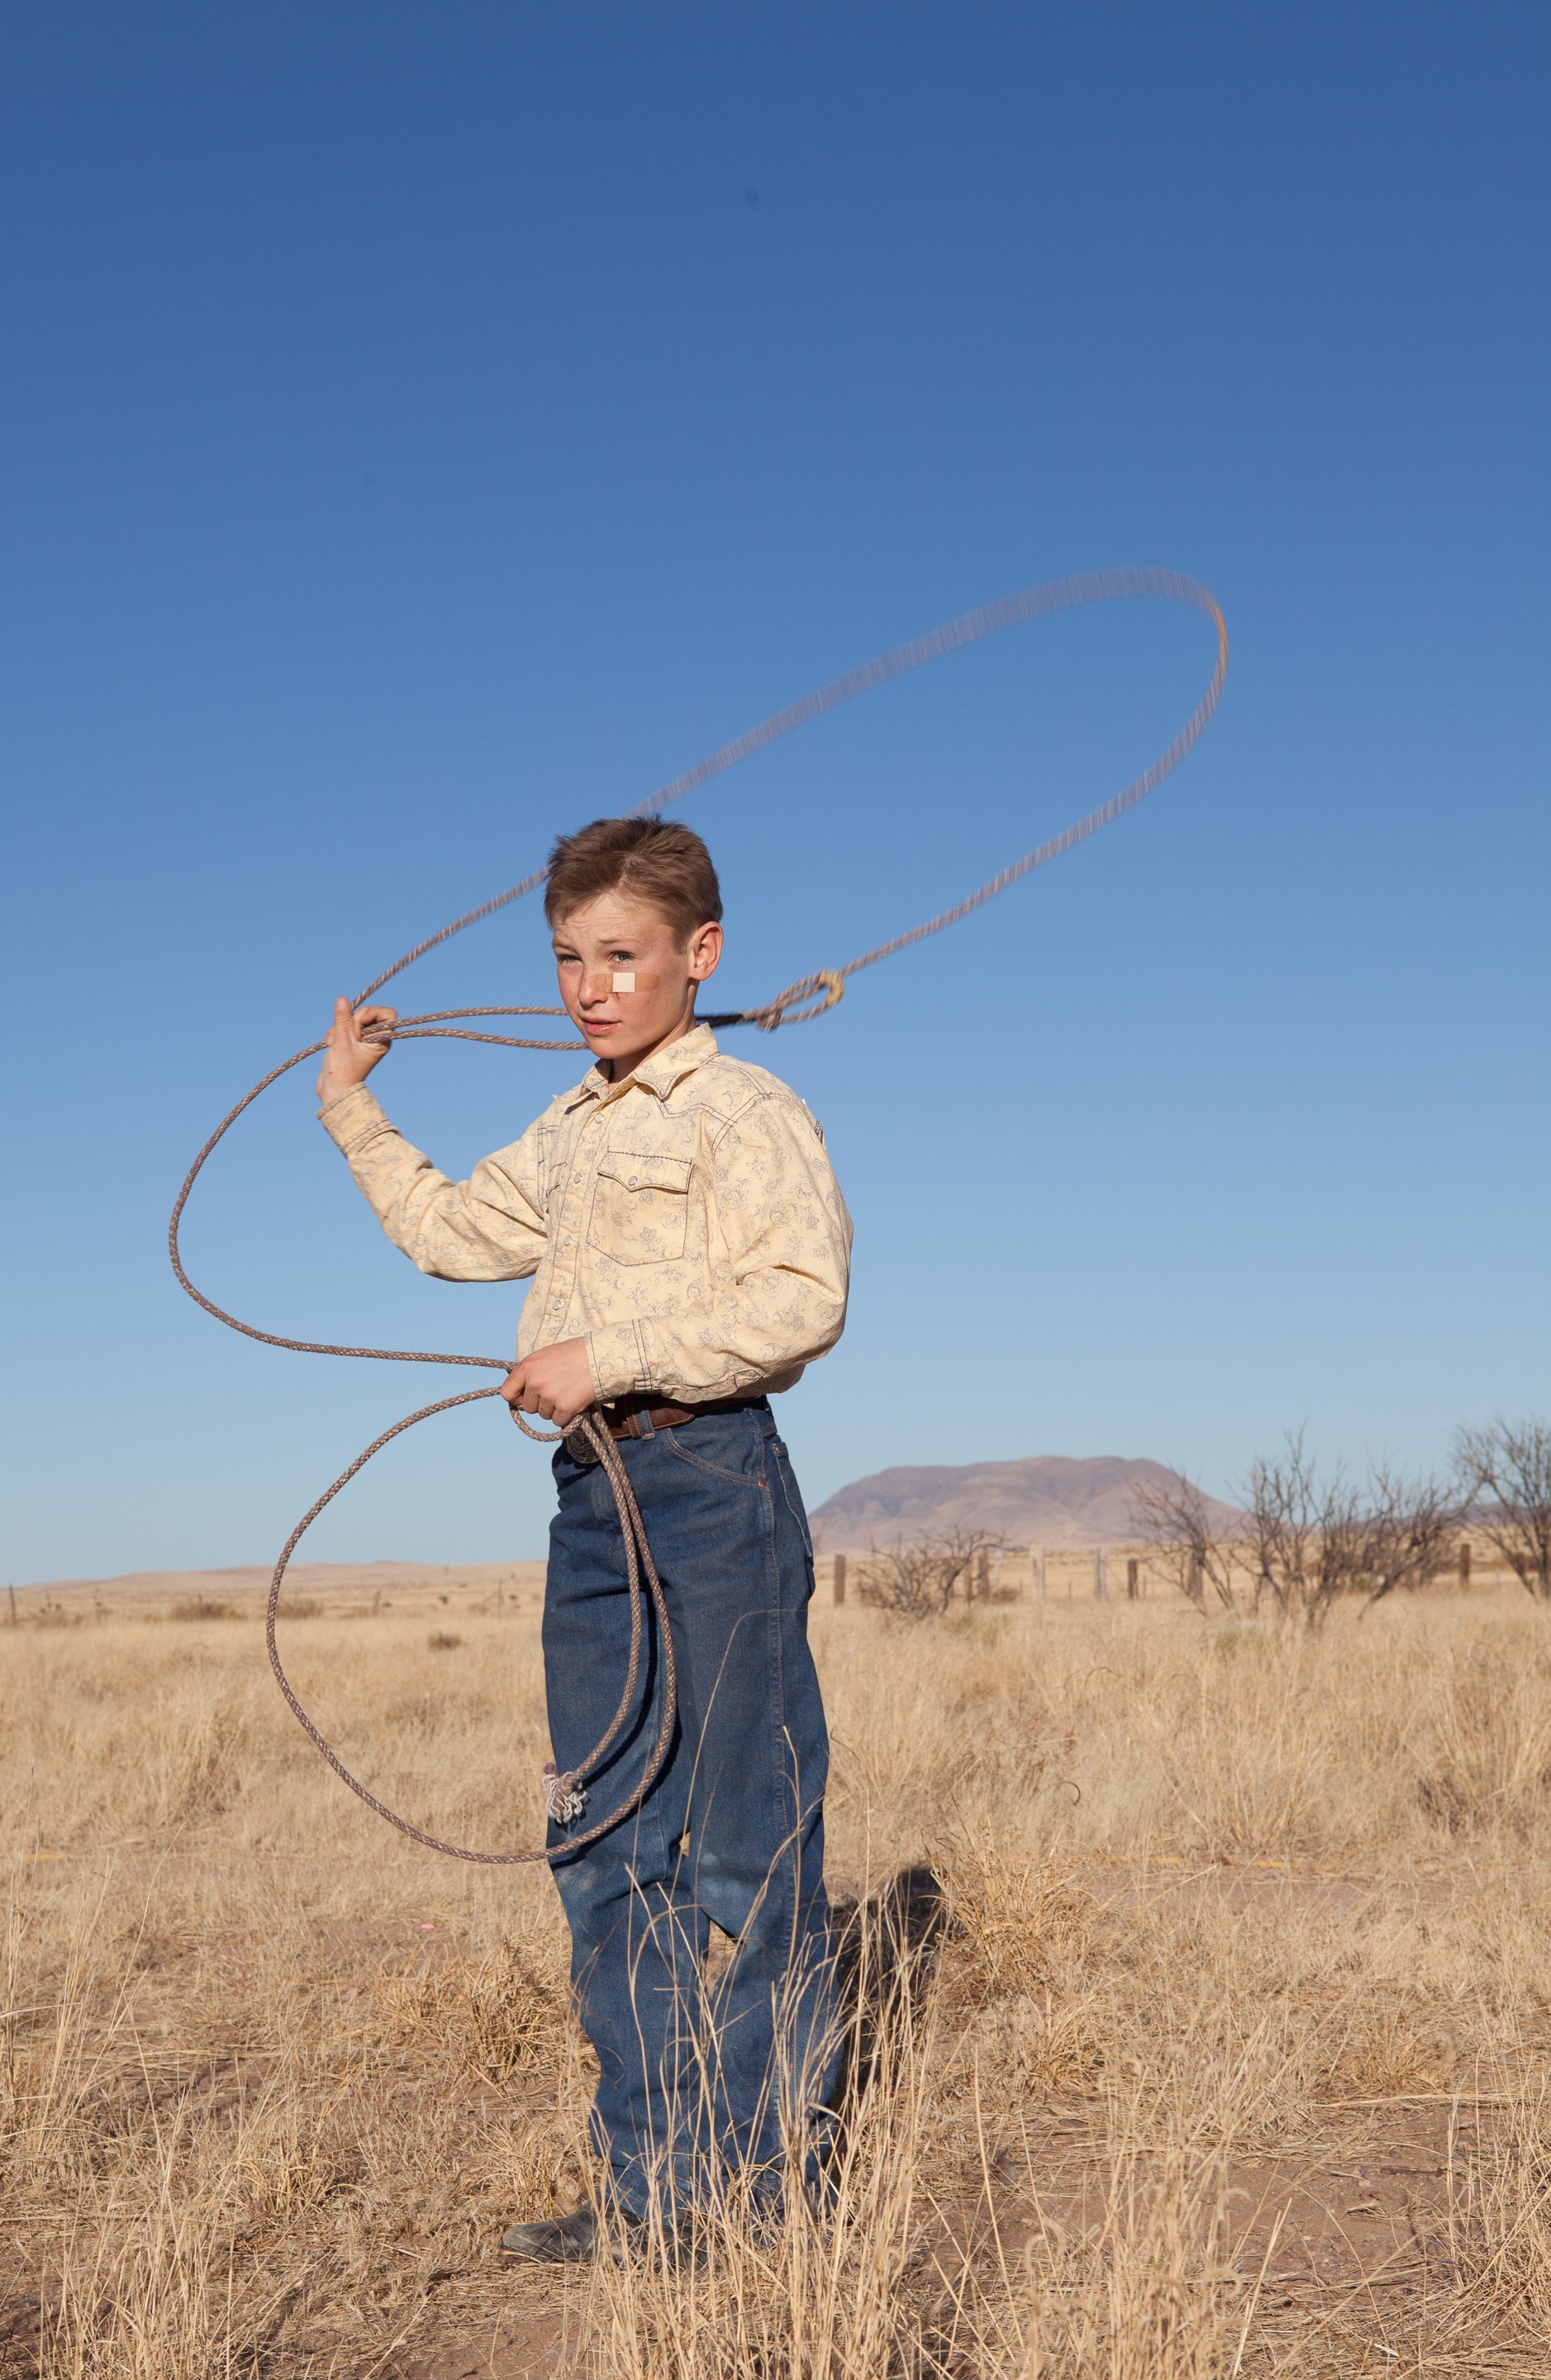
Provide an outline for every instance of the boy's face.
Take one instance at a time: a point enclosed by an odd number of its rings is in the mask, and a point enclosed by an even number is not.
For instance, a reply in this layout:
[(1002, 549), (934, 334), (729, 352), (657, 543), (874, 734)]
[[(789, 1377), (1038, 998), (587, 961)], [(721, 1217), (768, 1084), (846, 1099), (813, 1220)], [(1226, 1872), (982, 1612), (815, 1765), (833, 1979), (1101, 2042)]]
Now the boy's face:
[(621, 889), (601, 894), (557, 922), (551, 933), (561, 1000), (595, 1056), (606, 1062), (615, 1080), (693, 1026), (695, 989), (713, 973), (721, 955), (722, 931), (715, 922), (701, 925), (684, 944), (660, 910)]

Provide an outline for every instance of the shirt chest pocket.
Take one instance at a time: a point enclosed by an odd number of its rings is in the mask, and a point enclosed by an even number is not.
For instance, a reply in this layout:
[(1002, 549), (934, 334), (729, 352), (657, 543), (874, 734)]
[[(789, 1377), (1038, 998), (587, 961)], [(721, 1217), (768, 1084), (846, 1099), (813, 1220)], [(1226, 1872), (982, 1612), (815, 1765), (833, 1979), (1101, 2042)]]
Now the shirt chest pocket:
[(588, 1233), (590, 1248), (618, 1263), (636, 1266), (682, 1258), (686, 1247), (691, 1160), (669, 1155), (610, 1150), (599, 1161)]

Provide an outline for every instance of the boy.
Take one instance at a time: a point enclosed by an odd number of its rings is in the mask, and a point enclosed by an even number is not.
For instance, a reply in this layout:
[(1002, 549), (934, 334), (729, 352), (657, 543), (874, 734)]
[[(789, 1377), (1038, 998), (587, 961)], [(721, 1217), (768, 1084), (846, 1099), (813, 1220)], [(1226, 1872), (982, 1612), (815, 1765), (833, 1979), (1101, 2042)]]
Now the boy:
[[(718, 2168), (773, 2202), (788, 2140), (824, 2100), (837, 2058), (821, 1836), (828, 1735), (806, 1631), (813, 1563), (802, 1501), (767, 1401), (838, 1340), (845, 1316), (851, 1226), (817, 1124), (797, 1096), (765, 1070), (721, 1054), (694, 1002), (722, 954), (721, 898), (709, 851), (691, 830), (654, 820), (602, 820), (555, 844), (545, 893), (562, 1001), (597, 1062), (517, 1140), (454, 1184), (402, 1138), (364, 1084), (387, 1046), (361, 1034), (396, 1022), (394, 1009), (337, 1007), (318, 1086), (322, 1119), (390, 1237), (423, 1271), (451, 1280), (533, 1280), (504, 1397), (563, 1429), (593, 1407), (620, 1444), (666, 1595), (678, 1675), (678, 1723), (668, 1763), (636, 1812), (567, 1860), (564, 1826), (551, 1822), (554, 1873), (572, 1937), (572, 1985), (601, 2071), (591, 2122), (616, 2225), (674, 2224)], [(543, 1629), (548, 1715), (554, 1759), (563, 1772), (603, 1735), (625, 1675), (631, 1603), (613, 1498), (580, 1432), (553, 1457), (560, 1508), (551, 1526)], [(660, 1670), (649, 1645), (633, 1720), (587, 1789), (591, 1815), (604, 1816), (637, 1782), (660, 1723)], [(501, 2244), (514, 2257), (582, 2262), (598, 2249), (596, 2214), (588, 2204), (560, 2219), (515, 2227)], [(701, 1987), (711, 1924), (735, 1944), (714, 1995)]]

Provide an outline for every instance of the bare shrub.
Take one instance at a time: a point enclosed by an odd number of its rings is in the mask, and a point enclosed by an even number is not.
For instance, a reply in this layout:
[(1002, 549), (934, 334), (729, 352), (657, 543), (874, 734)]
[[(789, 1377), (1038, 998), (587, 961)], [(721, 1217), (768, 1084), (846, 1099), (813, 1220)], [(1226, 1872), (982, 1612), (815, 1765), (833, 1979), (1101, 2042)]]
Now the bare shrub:
[(427, 1639), (428, 1649), (438, 1652), (450, 1651), (461, 1648), (464, 1639), (455, 1633), (438, 1629), (430, 1633)]
[(1409, 1590), (1426, 1585), (1447, 1570), (1454, 1554), (1462, 1516), (1461, 1503), (1450, 1487), (1430, 1475), (1404, 1475), (1381, 1463), (1370, 1467), (1367, 1493), (1362, 1514), (1363, 1539), (1357, 1582), (1371, 1604), (1398, 1590)]
[(984, 1555), (1005, 1548), (1008, 1541), (996, 1532), (963, 1526), (914, 1540), (900, 1540), (882, 1549), (872, 1541), (868, 1554), (858, 1566), (858, 1597), (863, 1602), (911, 1621), (939, 1617), (946, 1611), (962, 1580), (968, 1598), (976, 1561)]
[(1133, 1490), (1130, 1508), (1133, 1524), (1157, 1550), (1154, 1557), (1181, 1594), (1203, 1612), (1211, 1605), (1230, 1615), (1241, 1609), (1240, 1597), (1234, 1583), (1233, 1547), (1218, 1538), (1212, 1524), (1210, 1503), (1199, 1485), (1181, 1474), (1161, 1479), (1146, 1478)]
[(1322, 1477), (1300, 1431), (1288, 1433), (1282, 1455), (1254, 1461), (1245, 1488), (1246, 1513), (1258, 1593), (1269, 1597), (1280, 1611), (1318, 1628), (1341, 1597), (1363, 1596), (1370, 1604), (1400, 1588), (1423, 1585), (1446, 1568), (1459, 1528), (1461, 1512), (1457, 1499), (1434, 1477), (1408, 1475), (1381, 1463), (1371, 1466), (1364, 1487), (1358, 1485), (1340, 1465)]
[(1511, 1423), (1499, 1419), (1484, 1428), (1461, 1427), (1455, 1440), (1456, 1474), (1464, 1504), (1472, 1510), (1469, 1515), (1531, 1595), (1543, 1602), (1551, 1601), (1551, 1424), (1534, 1418)]

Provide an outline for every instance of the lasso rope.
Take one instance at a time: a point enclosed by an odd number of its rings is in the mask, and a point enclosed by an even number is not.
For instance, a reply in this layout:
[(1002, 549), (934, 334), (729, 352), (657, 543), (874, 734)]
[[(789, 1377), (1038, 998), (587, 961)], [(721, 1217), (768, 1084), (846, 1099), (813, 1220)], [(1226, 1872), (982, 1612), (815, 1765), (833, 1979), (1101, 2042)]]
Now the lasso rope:
[[(703, 1021), (721, 1028), (750, 1023), (770, 1031), (819, 1014), (842, 999), (848, 977), (955, 924), (1027, 874), (1082, 842), (1139, 803), (1177, 766), (1203, 733), (1221, 698), (1229, 646), (1222, 613), (1206, 587), (1179, 573), (1143, 567), (1089, 572), (1020, 591), (887, 652), (774, 714), (665, 785), (626, 815), (649, 818), (790, 732), (866, 691), (991, 634), (1037, 616), (1097, 601), (1140, 596), (1185, 602), (1206, 613), (1218, 630), (1217, 661), (1207, 689), (1172, 743), (1142, 774), (1086, 816), (1019, 858), (959, 903), (840, 966), (802, 977), (761, 1007), (709, 1015)], [(341, 1779), (392, 1826), (429, 1849), (483, 1864), (524, 1864), (563, 1857), (609, 1831), (642, 1803), (666, 1760), (677, 1715), (673, 1652), (666, 1604), (638, 1505), (616, 1445), (594, 1412), (585, 1413), (566, 1434), (533, 1431), (514, 1408), (511, 1415), (527, 1437), (550, 1444), (579, 1430), (604, 1469), (616, 1501), (631, 1599), (631, 1639), (624, 1686), (610, 1728), (584, 1761), (563, 1774), (551, 1762), (545, 1771), (545, 1807), (559, 1825), (582, 1815), (586, 1784), (615, 1743), (626, 1720), (640, 1670), (644, 1602), (649, 1596), (662, 1642), (662, 1719), (640, 1781), (610, 1815), (553, 1848), (483, 1852), (432, 1837), (391, 1810), (349, 1772), (306, 1712), (283, 1669), (275, 1636), (279, 1600), (287, 1565), (305, 1531), (372, 1456), (402, 1432), (434, 1415), (501, 1393), (492, 1386), (440, 1401), (408, 1415), (372, 1441), (312, 1506), (289, 1536), (272, 1574), (266, 1618), (267, 1652), (281, 1692), (302, 1727)], [(259, 1330), (220, 1307), (191, 1281), (181, 1260), (178, 1230), (194, 1181), (229, 1128), (276, 1080), (325, 1048), (320, 1040), (273, 1068), (217, 1124), (188, 1171), (169, 1220), (168, 1251), (176, 1280), (191, 1298), (221, 1323), (261, 1342), (299, 1353), (512, 1371), (514, 1359), (306, 1342)], [(519, 1005), (454, 1009), (403, 1018), (384, 1038), (455, 1038), (516, 1049), (584, 1050), (581, 1041), (532, 1038), (470, 1029), (452, 1020), (563, 1015), (561, 1007)], [(549, 871), (540, 868), (419, 942), (365, 987), (352, 1004), (357, 1009), (423, 954), (537, 888)]]
[[(280, 1661), (275, 1633), (280, 1589), (287, 1563), (301, 1537), (320, 1513), (380, 1449), (418, 1422), (460, 1405), (500, 1395), (499, 1388), (488, 1387), (446, 1399), (409, 1414), (372, 1441), (324, 1492), (295, 1528), (281, 1555), (272, 1581), (266, 1617), (266, 1645), (281, 1691), (301, 1726), (340, 1779), (382, 1818), (424, 1847), (461, 1859), (486, 1864), (525, 1864), (570, 1853), (599, 1839), (637, 1806), (657, 1779), (670, 1749), (676, 1714), (675, 1660), (666, 1603), (635, 1493), (611, 1435), (590, 1413), (572, 1427), (584, 1433), (607, 1475), (615, 1499), (626, 1561), (631, 1608), (631, 1634), (624, 1683), (615, 1713), (595, 1747), (573, 1770), (560, 1773), (551, 1760), (544, 1770), (545, 1803), (550, 1815), (562, 1826), (584, 1815), (584, 1780), (599, 1767), (626, 1722), (639, 1672), (642, 1643), (643, 1578), (658, 1621), (662, 1647), (662, 1718), (641, 1779), (617, 1808), (582, 1833), (568, 1835), (560, 1851), (482, 1852), (454, 1845), (419, 1828), (389, 1808), (351, 1774), (316, 1726), (295, 1693)], [(531, 1439), (551, 1442), (563, 1434), (533, 1432), (513, 1409), (513, 1417)]]

